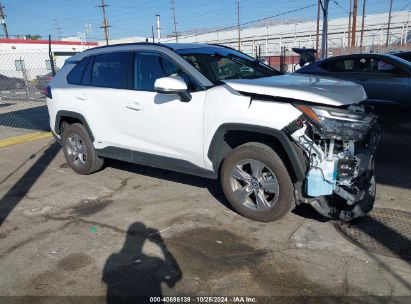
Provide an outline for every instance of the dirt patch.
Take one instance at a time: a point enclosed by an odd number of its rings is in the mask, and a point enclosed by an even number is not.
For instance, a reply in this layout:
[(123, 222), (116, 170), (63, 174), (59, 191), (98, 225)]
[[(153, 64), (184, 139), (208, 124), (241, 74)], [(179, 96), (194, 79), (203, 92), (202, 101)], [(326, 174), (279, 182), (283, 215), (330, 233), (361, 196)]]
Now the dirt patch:
[(81, 268), (85, 267), (88, 265), (93, 263), (93, 258), (88, 255), (81, 253), (76, 253), (68, 255), (60, 260), (59, 261), (57, 265), (59, 269), (61, 269), (65, 271), (72, 271)]
[(107, 206), (113, 202), (113, 200), (102, 199), (96, 198), (98, 199), (89, 200), (91, 199), (86, 199), (82, 200), (80, 204), (76, 206), (71, 210), (71, 214), (79, 216), (83, 216), (86, 217), (92, 215), (101, 211), (107, 207)]
[(38, 290), (44, 289), (51, 285), (55, 284), (55, 282), (57, 282), (61, 281), (62, 277), (61, 273), (48, 271), (46, 272), (41, 273), (33, 279), (32, 284), (35, 289)]
[(254, 294), (279, 295), (322, 295), (333, 294), (336, 290), (327, 290), (325, 286), (313, 282), (303, 274), (297, 262), (286, 258), (279, 253), (253, 248), (249, 239), (242, 237), (225, 230), (203, 228), (184, 232), (174, 237), (164, 240), (177, 261), (181, 261), (180, 266), (185, 277), (192, 277), (200, 283), (201, 291), (213, 294), (227, 294), (227, 290), (246, 295)]

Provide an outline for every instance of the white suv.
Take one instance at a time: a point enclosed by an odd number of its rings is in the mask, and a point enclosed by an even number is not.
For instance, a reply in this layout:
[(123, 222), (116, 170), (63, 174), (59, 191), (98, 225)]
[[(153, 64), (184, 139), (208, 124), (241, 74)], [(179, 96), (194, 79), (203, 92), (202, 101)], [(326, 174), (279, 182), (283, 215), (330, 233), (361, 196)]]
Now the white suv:
[(69, 167), (81, 174), (90, 174), (102, 168), (104, 158), (110, 158), (197, 175), (220, 180), (227, 200), (239, 213), (254, 220), (271, 221), (278, 219), (300, 203), (309, 203), (324, 216), (348, 220), (365, 214), (372, 209), (375, 195), (374, 164), (374, 152), (379, 138), (376, 117), (360, 103), (367, 97), (362, 87), (353, 83), (306, 75), (285, 75), (240, 52), (222, 46), (198, 44), (165, 44), (135, 43), (94, 48), (71, 57), (47, 87), (47, 104), (50, 116), (50, 126), (57, 139), (62, 145)]

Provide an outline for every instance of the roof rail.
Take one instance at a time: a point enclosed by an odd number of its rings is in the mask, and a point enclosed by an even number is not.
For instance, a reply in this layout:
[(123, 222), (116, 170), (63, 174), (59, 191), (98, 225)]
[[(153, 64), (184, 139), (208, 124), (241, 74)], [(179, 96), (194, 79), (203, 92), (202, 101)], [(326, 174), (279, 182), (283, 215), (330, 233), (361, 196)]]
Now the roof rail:
[(147, 42), (136, 42), (132, 43), (125, 43), (108, 45), (96, 47), (85, 50), (86, 51), (91, 50), (108, 48), (112, 47), (123, 46), (132, 46), (137, 45), (135, 46), (142, 45), (148, 45), (164, 47), (168, 49), (173, 50), (171, 47), (164, 44), (159, 43)]

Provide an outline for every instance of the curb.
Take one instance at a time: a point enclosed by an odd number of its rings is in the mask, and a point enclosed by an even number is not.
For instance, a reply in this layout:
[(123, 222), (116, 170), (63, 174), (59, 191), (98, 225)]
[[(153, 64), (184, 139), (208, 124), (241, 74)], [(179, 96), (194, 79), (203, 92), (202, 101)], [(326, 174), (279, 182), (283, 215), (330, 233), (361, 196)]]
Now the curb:
[(9, 146), (28, 142), (41, 139), (50, 137), (52, 136), (52, 132), (36, 132), (32, 133), (23, 135), (0, 140), (0, 148), (6, 147)]

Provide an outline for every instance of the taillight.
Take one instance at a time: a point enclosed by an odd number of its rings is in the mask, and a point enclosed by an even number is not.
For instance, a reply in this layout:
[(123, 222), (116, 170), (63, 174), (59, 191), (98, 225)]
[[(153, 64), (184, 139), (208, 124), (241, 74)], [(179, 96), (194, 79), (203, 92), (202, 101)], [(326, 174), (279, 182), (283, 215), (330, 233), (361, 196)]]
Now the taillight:
[(47, 97), (51, 99), (52, 99), (51, 89), (50, 86), (46, 85), (48, 86), (44, 87), (42, 93)]

